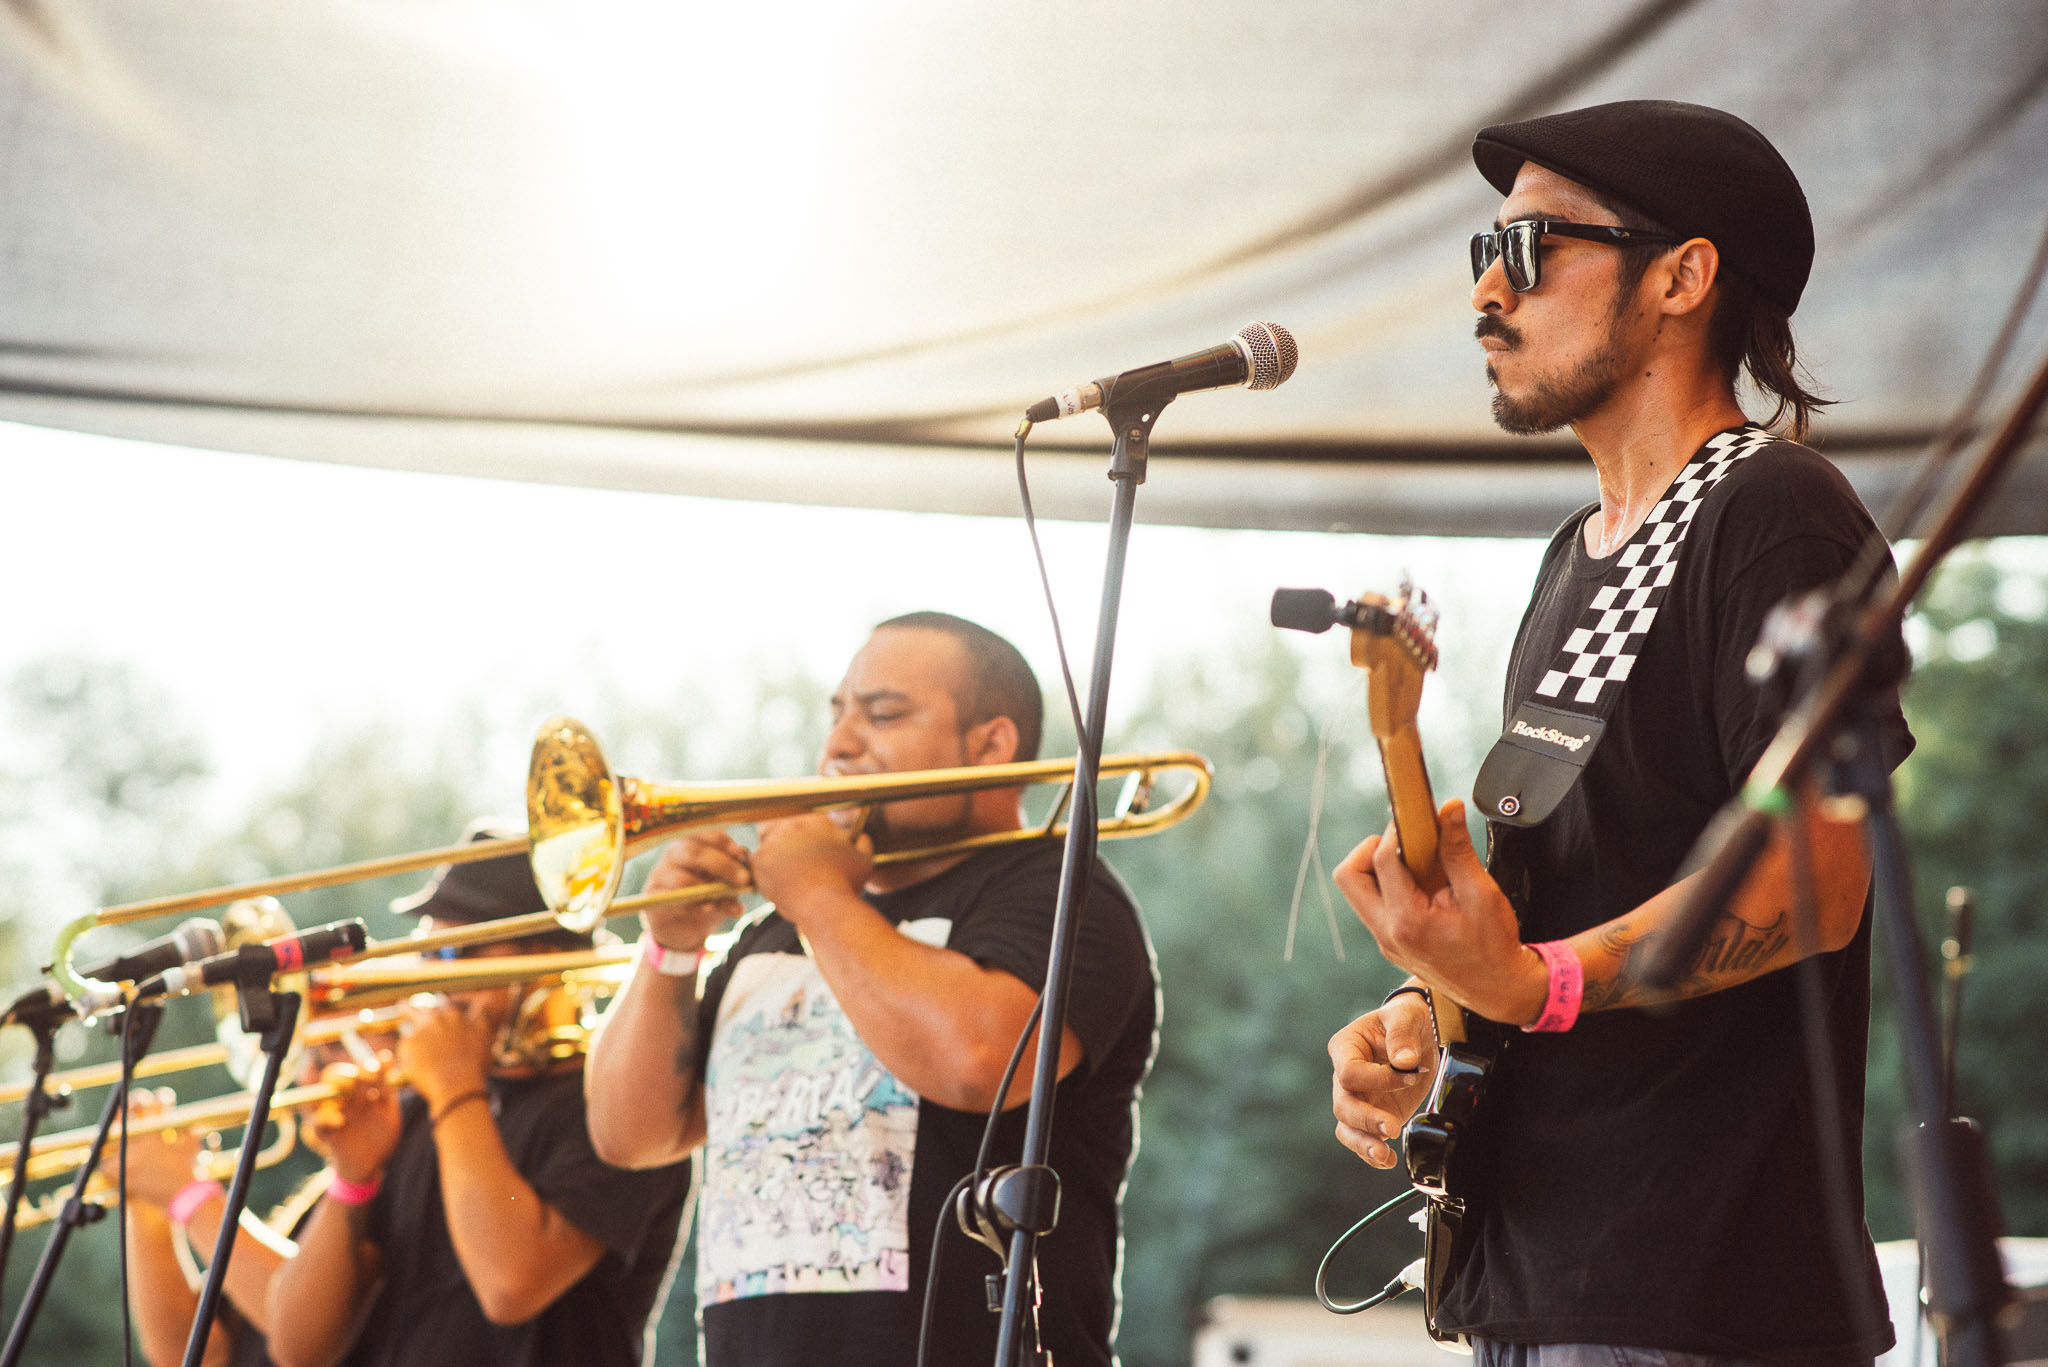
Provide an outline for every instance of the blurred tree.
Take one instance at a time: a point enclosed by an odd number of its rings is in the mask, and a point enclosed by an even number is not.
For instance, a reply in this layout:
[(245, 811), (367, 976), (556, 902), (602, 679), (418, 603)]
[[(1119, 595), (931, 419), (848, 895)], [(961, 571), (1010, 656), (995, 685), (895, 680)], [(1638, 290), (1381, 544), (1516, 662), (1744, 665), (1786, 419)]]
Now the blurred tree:
[[(208, 771), (198, 734), (159, 688), (129, 664), (62, 654), (29, 663), (9, 677), (0, 705), (5, 711), (5, 749), (0, 751), (0, 916), (8, 986), (24, 986), (40, 967), (33, 955), (64, 921), (129, 894), (139, 873), (159, 869), (192, 826), (188, 805)], [(122, 931), (104, 937), (111, 953), (145, 935)]]
[[(1896, 777), (1914, 878), (1915, 905), (1931, 977), (1940, 981), (1935, 950), (1949, 930), (1943, 907), (1948, 888), (1965, 885), (1976, 894), (1973, 969), (1965, 981), (1956, 1095), (1958, 1111), (1979, 1119), (1989, 1130), (2007, 1234), (2048, 1236), (2048, 1037), (2042, 1030), (2041, 984), (2048, 979), (2048, 865), (2041, 857), (2041, 831), (2048, 822), (2048, 770), (2037, 759), (2048, 747), (2048, 583), (2039, 572), (2019, 571), (1979, 545), (1952, 556), (1920, 600), (1914, 625), (1915, 667), (1904, 700), (1919, 745)], [(1867, 1145), (1872, 1225), (1878, 1237), (1903, 1237), (1913, 1232), (1899, 1161), (1898, 1128), (1909, 1110), (1881, 945), (1877, 971), (1880, 1011), (1873, 1023)]]
[[(1400, 981), (1340, 899), (1326, 913), (1327, 867), (1388, 819), (1383, 781), (1364, 719), (1361, 673), (1348, 668), (1340, 636), (1320, 646), (1336, 664), (1307, 670), (1290, 643), (1268, 635), (1165, 671), (1154, 680), (1120, 749), (1195, 748), (1210, 756), (1218, 776), (1206, 809), (1168, 834), (1108, 847), (1109, 857), (1137, 893), (1155, 940), (1165, 1001), (1160, 1051), (1142, 1101), (1143, 1141), (1127, 1191), (1125, 1309), (1119, 1352), (1131, 1367), (1184, 1363), (1203, 1303), (1219, 1293), (1308, 1295), (1321, 1255), (1349, 1224), (1406, 1185), (1400, 1177), (1368, 1169), (1335, 1141), (1329, 1109), (1328, 1036)], [(1332, 1283), (1339, 1296), (1376, 1288), (1420, 1251), (1413, 1228), (1390, 1219), (1350, 1248)], [(1289, 913), (1319, 790), (1326, 856), (1307, 875), (1296, 920)], [(1318, 735), (1334, 733), (1326, 758)]]
[[(208, 771), (199, 737), (161, 690), (128, 664), (64, 655), (25, 664), (5, 684), (6, 748), (0, 767), (0, 952), (4, 952), (9, 999), (38, 975), (43, 953), (61, 922), (132, 894), (193, 827), (188, 808)], [(115, 1241), (90, 1229), (72, 1240), (23, 1361), (70, 1364), (83, 1358), (110, 1361), (120, 1353), (120, 1323), (108, 1316), (104, 1288), (118, 1284)], [(5, 1283), (7, 1308), (18, 1307), (47, 1239), (46, 1233), (24, 1231), (12, 1250)], [(59, 1045), (65, 1061), (112, 1055), (111, 1041), (74, 1024), (66, 1027)], [(45, 1131), (92, 1123), (100, 1096), (88, 1092), (78, 1105), (54, 1113)], [(10, 1076), (27, 1074), (28, 1032), (9, 1030), (0, 1041)], [(148, 937), (154, 930), (97, 933), (89, 953), (109, 953)], [(18, 1107), (9, 1107), (0, 1138), (18, 1134)]]
[[(1124, 686), (1137, 700), (1108, 750), (1197, 749), (1213, 759), (1218, 777), (1208, 808), (1172, 832), (1104, 847), (1144, 907), (1159, 959), (1165, 1010), (1160, 1055), (1141, 1102), (1144, 1141), (1127, 1192), (1122, 1358), (1132, 1367), (1183, 1364), (1200, 1306), (1219, 1292), (1307, 1295), (1321, 1253), (1345, 1226), (1404, 1184), (1357, 1163), (1331, 1137), (1325, 1039), (1397, 980), (1340, 900), (1325, 921), (1326, 868), (1387, 818), (1377, 758), (1364, 724), (1363, 676), (1347, 664), (1342, 637), (1295, 638), (1257, 629), (1228, 645)], [(71, 909), (449, 843), (475, 814), (518, 815), (526, 728), (551, 709), (502, 697), (401, 729), (366, 723), (322, 742), (292, 777), (214, 835), (200, 827), (205, 757), (191, 728), (134, 670), (102, 663), (52, 660), (10, 681), (11, 745), (0, 757), (0, 934), (18, 927), (30, 902)], [(1907, 701), (1920, 748), (1898, 777), (1931, 948), (1942, 889), (1961, 881), (1978, 890), (1977, 970), (1968, 983), (1960, 1104), (1991, 1126), (2011, 1232), (2048, 1232), (2048, 1080), (2031, 992), (2048, 972), (2041, 921), (2047, 872), (2031, 852), (2048, 778), (2026, 761), (2048, 738), (2048, 592), (2039, 578), (2000, 573), (1964, 555), (1940, 577), (1916, 621), (1918, 663)], [(738, 702), (686, 688), (653, 707), (601, 696), (586, 716), (619, 772), (666, 781), (811, 773), (824, 723), (828, 682), (741, 660), (732, 672), (764, 680)], [(1422, 723), (1439, 798), (1461, 795), (1495, 731), (1505, 632), (1447, 631), (1443, 670), (1425, 689)], [(119, 1351), (109, 1224), (80, 1235), (27, 1358), (32, 1362), (110, 1361)], [(1897, 1057), (1888, 1017), (1872, 1024), (1870, 1215), (1880, 1237), (1907, 1231), (1896, 1165)], [(386, 907), (425, 880), (418, 874), (285, 898), (299, 925), (361, 915), (380, 938), (408, 930)], [(1336, 1280), (1341, 1293), (1374, 1288), (1420, 1250), (1413, 1230), (1393, 1220), (1354, 1246)], [(656, 1364), (695, 1367), (694, 1301), (687, 1256), (660, 1324)], [(1072, 754), (1072, 728), (1050, 667), (1047, 756)], [(1289, 909), (1321, 788), (1321, 861), (1307, 876), (1296, 924)], [(162, 1037), (166, 1045), (208, 1032), (198, 1006), (174, 1008)], [(41, 1242), (30, 1234), (17, 1246), (6, 1303), (16, 1304)], [(19, 941), (7, 962), (23, 982), (54, 920)], [(234, 1084), (193, 1079), (188, 1091), (210, 1095)]]

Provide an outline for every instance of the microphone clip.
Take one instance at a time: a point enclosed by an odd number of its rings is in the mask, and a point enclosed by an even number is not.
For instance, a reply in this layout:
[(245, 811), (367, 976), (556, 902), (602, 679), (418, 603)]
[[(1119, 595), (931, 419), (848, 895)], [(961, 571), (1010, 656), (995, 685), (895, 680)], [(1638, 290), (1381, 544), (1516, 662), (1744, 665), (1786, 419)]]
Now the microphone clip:
[(1111, 396), (1103, 403), (1102, 412), (1112, 431), (1113, 444), (1108, 478), (1113, 481), (1127, 481), (1134, 486), (1142, 484), (1146, 478), (1150, 435), (1162, 409), (1174, 396), (1170, 394), (1162, 398), (1153, 395), (1137, 394), (1127, 399)]
[[(242, 953), (234, 966), (230, 980), (225, 985), (235, 991), (240, 1028), (248, 1035), (259, 1037), (268, 1048), (270, 1034), (279, 1022), (278, 991), (275, 985), (275, 968), (256, 953)], [(259, 946), (246, 946), (253, 950)]]
[(78, 1012), (70, 1000), (48, 985), (38, 985), (15, 1000), (0, 1016), (0, 1024), (20, 1024), (39, 1034), (72, 1019)]
[(1057, 1172), (1048, 1166), (1005, 1165), (989, 1169), (970, 1187), (961, 1190), (955, 1204), (955, 1219), (964, 1234), (989, 1248), (1008, 1266), (1007, 1237), (1020, 1230), (1042, 1237), (1057, 1227), (1060, 1199), (1060, 1184)]

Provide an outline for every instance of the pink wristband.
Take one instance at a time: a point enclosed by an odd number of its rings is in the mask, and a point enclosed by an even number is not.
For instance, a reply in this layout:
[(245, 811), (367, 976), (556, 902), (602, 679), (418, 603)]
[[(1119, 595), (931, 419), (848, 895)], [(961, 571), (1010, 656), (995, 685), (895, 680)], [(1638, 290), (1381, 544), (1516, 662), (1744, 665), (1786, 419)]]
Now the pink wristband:
[(199, 1207), (212, 1198), (224, 1196), (224, 1189), (219, 1182), (211, 1179), (195, 1179), (184, 1186), (174, 1195), (167, 1208), (171, 1223), (180, 1226), (186, 1225)]
[(702, 949), (691, 951), (679, 951), (663, 947), (649, 935), (642, 935), (641, 942), (643, 956), (651, 967), (664, 976), (679, 977), (695, 977), (706, 952)]
[(340, 1204), (350, 1206), (360, 1206), (372, 1200), (381, 1189), (381, 1175), (366, 1182), (360, 1183), (349, 1181), (336, 1174), (330, 1180), (325, 1195)]
[(1576, 953), (1563, 940), (1529, 944), (1543, 960), (1548, 971), (1548, 992), (1540, 1015), (1534, 1022), (1521, 1028), (1528, 1032), (1563, 1032), (1572, 1028), (1578, 1016), (1583, 996), (1583, 966)]

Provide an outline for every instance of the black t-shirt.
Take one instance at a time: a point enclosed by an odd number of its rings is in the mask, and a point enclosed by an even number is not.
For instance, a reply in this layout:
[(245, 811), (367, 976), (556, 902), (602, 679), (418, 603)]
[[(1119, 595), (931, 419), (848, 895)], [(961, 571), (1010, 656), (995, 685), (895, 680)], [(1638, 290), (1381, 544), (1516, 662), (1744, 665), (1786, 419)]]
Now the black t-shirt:
[[(1892, 1342), (1873, 1254), (1860, 1221), (1848, 1234), (1866, 1313), (1858, 1319), (1829, 1228), (1793, 968), (1666, 1008), (1589, 1012), (1566, 1034), (1519, 1034), (1508, 1044), (1458, 1152), (1453, 1181), (1473, 1202), (1443, 1318), (1449, 1325), (1506, 1341), (1605, 1343), (1812, 1363), (1866, 1359)], [(1736, 793), (1776, 729), (1743, 669), (1769, 610), (1788, 595), (1839, 579), (1875, 530), (1835, 467), (1806, 448), (1780, 441), (1739, 463), (1703, 500), (1666, 602), (1581, 780), (1544, 824), (1523, 831), (1494, 826), (1494, 865), (1519, 906), (1525, 942), (1559, 939), (1623, 914), (1670, 884), (1704, 826)], [(1528, 698), (1613, 562), (1585, 553), (1582, 511), (1561, 530), (1544, 562), (1506, 680), (1506, 715)], [(1861, 928), (1846, 949), (1819, 957), (1836, 1079), (1839, 1137), (1861, 1212), (1860, 1151), (1869, 990), (1869, 906)], [(1912, 745), (1892, 697), (1884, 721), (1886, 751), (1894, 764)]]
[(486, 1319), (457, 1258), (446, 1223), (434, 1139), (422, 1099), (409, 1093), (404, 1100), (402, 1135), (369, 1212), (367, 1233), (383, 1252), (383, 1287), (346, 1362), (353, 1367), (434, 1363), (441, 1367), (630, 1367), (642, 1359), (643, 1330), (668, 1274), (689, 1187), (688, 1162), (636, 1172), (613, 1168), (597, 1158), (588, 1140), (580, 1072), (530, 1080), (491, 1079), (490, 1101), (501, 1138), (515, 1167), (541, 1198), (606, 1249), (589, 1272), (536, 1317), (520, 1325), (499, 1326)]
[[(708, 1135), (698, 1220), (698, 1297), (708, 1367), (907, 1367), (915, 1354), (932, 1236), (949, 1188), (973, 1169), (986, 1118), (919, 1099), (887, 1072), (859, 1040), (788, 922), (769, 911), (746, 927), (708, 979), (702, 1009)], [(1061, 1179), (1058, 1228), (1038, 1243), (1044, 1343), (1061, 1367), (1110, 1364), (1120, 1246), (1118, 1203), (1135, 1142), (1137, 1091), (1153, 1054), (1158, 1006), (1151, 947), (1130, 897), (1106, 866), (1099, 864), (1078, 932), (1066, 1022), (1083, 1043), (1086, 1058), (1057, 1088), (1049, 1161)], [(1037, 841), (977, 854), (930, 880), (868, 900), (904, 933), (1012, 974), (1035, 989), (1043, 987), (1062, 851), (1056, 842)], [(993, 1254), (962, 1236), (948, 1214), (929, 1361), (947, 1367), (993, 1360), (1000, 1318), (987, 1310), (983, 1279), (999, 1269)], [(1019, 1162), (1027, 1109), (1019, 1107), (1001, 1117), (991, 1163)]]

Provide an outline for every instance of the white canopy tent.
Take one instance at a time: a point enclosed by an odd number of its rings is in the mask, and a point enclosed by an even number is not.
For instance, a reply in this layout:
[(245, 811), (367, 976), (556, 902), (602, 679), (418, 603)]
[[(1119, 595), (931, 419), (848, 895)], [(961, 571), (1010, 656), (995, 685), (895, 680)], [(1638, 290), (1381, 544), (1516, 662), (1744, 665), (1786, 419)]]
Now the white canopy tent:
[[(1017, 507), (1007, 449), (1023, 406), (1072, 382), (1213, 344), (1253, 317), (1284, 323), (1301, 341), (1301, 371), (1274, 393), (1185, 397), (1160, 421), (1142, 517), (1197, 525), (1541, 535), (1592, 489), (1570, 442), (1509, 439), (1492, 428), (1471, 328), (1464, 241), (1497, 207), (1466, 151), (1482, 123), (1609, 99), (1659, 95), (1721, 105), (1764, 128), (1803, 177), (1818, 225), (1819, 261), (1797, 321), (1803, 355), (1836, 398), (1823, 441), (1880, 512), (1917, 450), (1947, 418), (1991, 341), (2048, 217), (2048, 9), (2037, 0), (1560, 0), (1532, 7), (1296, 1), (1261, 7), (1170, 0), (803, 3), (703, 6), (486, 0), (13, 1), (0, 15), (0, 419), (235, 451), (538, 481), (793, 502), (1007, 515)], [(1038, 428), (1031, 445), (1041, 513), (1092, 519), (1105, 507), (1106, 428), (1094, 417)], [(2048, 447), (2038, 443), (1980, 530), (2048, 532)], [(2048, 341), (2037, 317), (2015, 353), (2031, 365)]]

